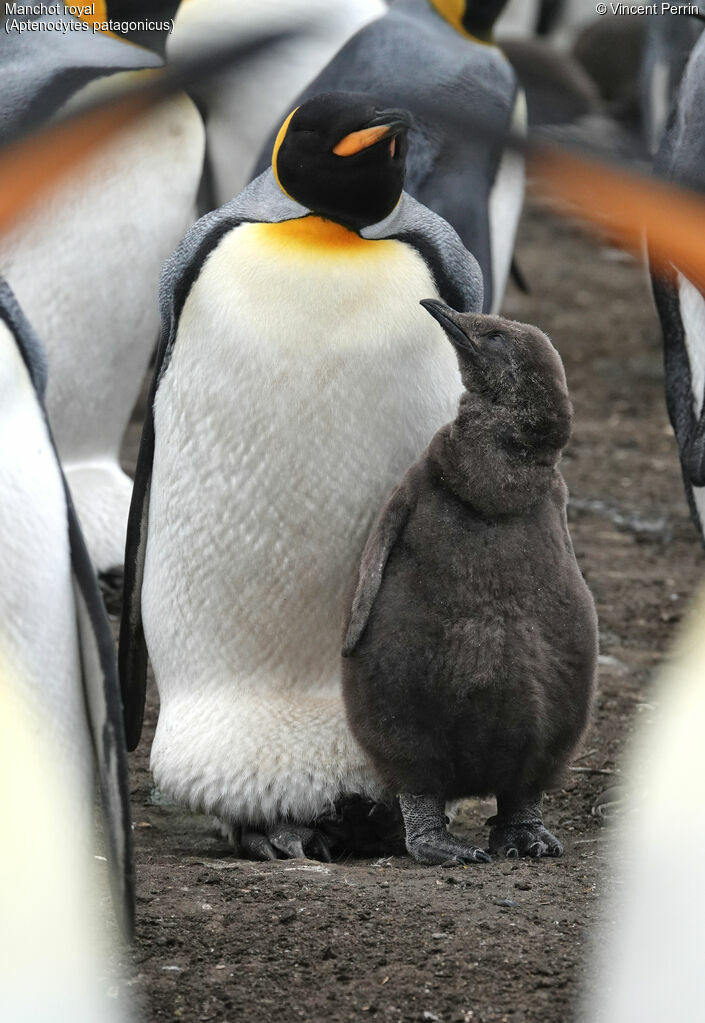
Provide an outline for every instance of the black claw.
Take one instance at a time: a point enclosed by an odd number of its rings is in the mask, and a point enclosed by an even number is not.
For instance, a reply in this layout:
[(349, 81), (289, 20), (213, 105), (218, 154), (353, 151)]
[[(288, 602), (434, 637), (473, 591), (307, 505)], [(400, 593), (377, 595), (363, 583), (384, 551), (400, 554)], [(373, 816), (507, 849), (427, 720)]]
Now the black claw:
[(240, 843), (241, 851), (247, 857), (259, 860), (274, 860), (278, 859), (278, 854), (272, 845), (264, 835), (258, 833), (250, 832), (241, 834)]
[(268, 836), (271, 844), (288, 858), (306, 858), (306, 854), (304, 850), (304, 837), (301, 835), (287, 828), (282, 828), (277, 830), (268, 832)]
[(515, 858), (522, 855), (537, 858), (548, 856), (558, 856), (562, 854), (562, 847), (558, 840), (539, 822), (534, 823), (510, 824), (496, 824), (490, 834), (490, 851), (503, 851), (506, 858)]

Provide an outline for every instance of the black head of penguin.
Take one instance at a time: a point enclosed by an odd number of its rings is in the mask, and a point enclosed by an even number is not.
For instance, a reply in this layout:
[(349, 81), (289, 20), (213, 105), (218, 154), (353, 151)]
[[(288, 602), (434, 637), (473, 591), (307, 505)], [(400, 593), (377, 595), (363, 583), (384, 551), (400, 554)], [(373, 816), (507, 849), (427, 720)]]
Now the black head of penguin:
[(461, 28), (471, 35), (483, 41), (491, 41), (494, 25), (509, 0), (430, 0), (431, 5), (451, 24), (457, 28)]
[(546, 335), (534, 326), (489, 315), (456, 312), (439, 300), (426, 300), (421, 303), (442, 326), (455, 349), (465, 391), (461, 397), (456, 425), (461, 432), (465, 425), (470, 426), (469, 443), (489, 442), (498, 448), (498, 453), (527, 465), (554, 466), (570, 437), (572, 410), (562, 361)]
[(357, 230), (382, 220), (392, 212), (400, 197), (403, 188), (407, 150), (407, 132), (412, 121), (407, 111), (384, 109), (366, 94), (343, 92), (319, 94), (293, 111), (282, 125), (273, 149), (272, 167), (280, 187), (292, 198), (315, 213)]

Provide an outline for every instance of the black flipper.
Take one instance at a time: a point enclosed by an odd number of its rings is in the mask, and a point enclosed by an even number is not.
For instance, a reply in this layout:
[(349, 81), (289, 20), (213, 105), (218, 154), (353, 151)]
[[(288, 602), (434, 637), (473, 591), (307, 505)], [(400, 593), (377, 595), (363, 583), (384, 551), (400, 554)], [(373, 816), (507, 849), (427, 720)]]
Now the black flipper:
[(49, 426), (44, 405), (46, 382), (46, 361), (41, 344), (20, 308), (9, 286), (0, 277), (0, 318), (10, 329), (28, 370), (55, 454), (66, 497), (68, 536), (72, 564), (83, 687), (88, 721), (95, 753), (115, 909), (119, 924), (126, 938), (131, 939), (134, 932), (134, 869), (128, 770), (116, 661), (111, 629), (102, 601), (94, 569), (90, 560)]
[(342, 649), (343, 656), (350, 656), (354, 651), (365, 629), (380, 588), (389, 555), (405, 525), (411, 509), (406, 478), (391, 494), (374, 523), (362, 553), (356, 590), (354, 595), (350, 617)]

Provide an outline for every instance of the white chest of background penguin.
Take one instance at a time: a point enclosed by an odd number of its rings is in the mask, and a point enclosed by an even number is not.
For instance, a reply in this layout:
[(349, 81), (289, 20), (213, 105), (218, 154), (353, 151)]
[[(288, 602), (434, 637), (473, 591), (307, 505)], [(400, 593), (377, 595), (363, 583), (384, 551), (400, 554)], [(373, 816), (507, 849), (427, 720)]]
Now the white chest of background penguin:
[[(121, 566), (132, 485), (118, 463), (120, 444), (158, 336), (159, 320), (155, 298), (162, 264), (196, 216), (195, 200), (203, 162), (204, 128), (192, 100), (181, 94), (124, 132), (93, 161), (89, 171), (65, 183), (0, 240), (0, 267), (46, 348), (50, 366), (47, 406), (57, 444), (95, 565), (101, 573)], [(0, 138), (11, 128), (36, 120), (46, 120), (61, 109), (93, 98), (161, 68), (158, 55), (126, 39), (99, 32), (74, 30), (80, 20), (64, 13), (24, 19), (40, 27), (32, 32), (0, 34)], [(85, 17), (87, 21), (135, 17), (136, 0), (100, 0)], [(176, 8), (179, 0), (164, 0), (168, 8), (151, 17), (158, 25)], [(140, 35), (135, 40), (158, 47), (158, 40)]]
[[(404, 113), (379, 110), (367, 96), (338, 93), (313, 99), (289, 116), (280, 133), (273, 157), (277, 175), (268, 170), (231, 203), (199, 221), (166, 267), (162, 284), (163, 334), (153, 388), (153, 415), (146, 419), (128, 531), (120, 663), (130, 745), (140, 738), (148, 647), (162, 703), (151, 759), (155, 781), (171, 797), (244, 828), (243, 848), (258, 855), (319, 850), (309, 831), (281, 834), (281, 824), (308, 825), (349, 792), (377, 798), (380, 786), (345, 723), (340, 680), (340, 641), (346, 594), (371, 520), (392, 480), (422, 451), (436, 428), (454, 415), (460, 388), (457, 367), (440, 330), (418, 305), (419, 298), (440, 293), (467, 309), (482, 307), (480, 269), (449, 226), (402, 192), (407, 125)], [(271, 843), (251, 829), (266, 829)]]
[[(387, 13), (356, 33), (302, 93), (298, 103), (329, 90), (365, 90), (386, 106), (408, 109), (414, 118), (405, 188), (413, 196), (449, 222), (478, 261), (484, 275), (484, 310), (498, 310), (507, 280), (524, 193), (524, 160), (477, 133), (474, 118), (486, 119), (496, 131), (523, 130), (526, 125), (526, 103), (510, 62), (492, 41), (493, 27), (507, 0), (396, 0)], [(263, 150), (257, 165), (259, 172), (268, 166), (272, 142)]]
[[(132, 852), (128, 770), (113, 638), (46, 419), (43, 401), (46, 385), (46, 360), (40, 344), (5, 281), (0, 276), (0, 569), (0, 689), (9, 709), (31, 728), (31, 739), (47, 763), (52, 763), (55, 776), (48, 784), (49, 791), (65, 791), (71, 802), (69, 845), (82, 857), (84, 877), (92, 871), (93, 781), (97, 769), (105, 821), (105, 842), (111, 866), (117, 915), (128, 934), (134, 918)], [(5, 780), (4, 794), (25, 784), (21, 775)], [(36, 807), (30, 808), (36, 824)]]

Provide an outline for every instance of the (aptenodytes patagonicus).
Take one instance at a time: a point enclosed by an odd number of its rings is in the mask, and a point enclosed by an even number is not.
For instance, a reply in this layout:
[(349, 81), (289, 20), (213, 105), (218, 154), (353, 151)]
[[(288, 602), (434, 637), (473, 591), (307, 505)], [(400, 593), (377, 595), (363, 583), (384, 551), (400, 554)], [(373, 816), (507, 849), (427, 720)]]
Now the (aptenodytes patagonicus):
[[(159, 334), (158, 293), (160, 267), (195, 217), (195, 199), (203, 163), (204, 129), (193, 101), (181, 94), (123, 133), (91, 162), (90, 168), (60, 187), (0, 239), (0, 267), (45, 346), (50, 363), (47, 410), (94, 564), (101, 573), (121, 566), (132, 485), (118, 463), (119, 446)], [(134, 81), (136, 75), (156, 74), (162, 61), (153, 53), (130, 42), (95, 30), (93, 25), (65, 13), (21, 18), (26, 30), (19, 34), (7, 20), (0, 38), (0, 133), (1, 137)], [(120, 14), (120, 4), (109, 6), (108, 15)]]
[(593, 601), (576, 561), (566, 521), (567, 490), (556, 464), (569, 437), (572, 414), (562, 363), (547, 337), (534, 327), (494, 317), (458, 314), (434, 299), (422, 303), (443, 326), (456, 351), (465, 388), (455, 420), (441, 429), (392, 493), (378, 517), (364, 548), (343, 647), (345, 701), (352, 732), (371, 758), (386, 789), (399, 796), (409, 853), (422, 863), (487, 860), (488, 855), (447, 832), (445, 803), (462, 797), (496, 795), (497, 813), (490, 835), (490, 850), (505, 855), (560, 855), (561, 845), (543, 826), (541, 800), (583, 735), (591, 705), (597, 661), (597, 620)]
[[(473, 119), (486, 119), (495, 131), (522, 130), (526, 123), (526, 105), (510, 62), (492, 42), (492, 28), (506, 0), (398, 0), (386, 15), (359, 31), (305, 90), (300, 101), (330, 89), (365, 90), (387, 105), (407, 109), (414, 115), (405, 188), (413, 196), (449, 222), (478, 261), (484, 277), (485, 310), (498, 310), (509, 272), (516, 230), (524, 196), (524, 169), (522, 159), (476, 131)], [(257, 168), (263, 170), (268, 162), (271, 145), (262, 152)], [(468, 111), (467, 127), (463, 128), (463, 111)]]
[[(652, 275), (652, 287), (663, 333), (666, 402), (670, 420), (676, 436), (686, 492), (692, 516), (703, 542), (705, 537), (705, 295), (700, 284), (687, 278), (675, 264), (667, 271)], [(670, 123), (655, 159), (655, 169), (672, 181), (701, 192), (705, 191), (705, 34), (694, 48), (685, 70)]]
[(127, 761), (114, 643), (93, 570), (53, 443), (42, 402), (46, 384), (46, 361), (39, 342), (6, 283), (0, 277), (0, 563), (3, 569), (0, 590), (0, 686), (25, 722), (31, 722), (32, 738), (47, 762), (54, 761), (58, 785), (71, 797), (79, 832), (70, 841), (77, 847), (89, 848), (93, 820), (93, 781), (96, 768), (105, 816), (107, 849), (112, 868), (117, 913), (126, 932), (131, 932), (134, 908), (131, 829)]
[(386, 491), (425, 446), (436, 429), (454, 415), (461, 387), (457, 365), (440, 329), (417, 304), (429, 291), (468, 309), (482, 308), (480, 268), (449, 226), (402, 191), (409, 115), (381, 108), (366, 95), (333, 93), (310, 100), (285, 118), (274, 149), (273, 166), (232, 202), (199, 221), (164, 268), (161, 291), (163, 332), (138, 463), (127, 542), (120, 665), (130, 747), (140, 739), (148, 651), (161, 698), (151, 762), (156, 784), (170, 797), (242, 828), (242, 849), (260, 856), (321, 851), (308, 830), (292, 835), (290, 825), (303, 826), (333, 812), (337, 801), (352, 793), (373, 799), (381, 791), (370, 764), (348, 730), (342, 702), (339, 647), (345, 599), (370, 522)]
[[(279, 29), (292, 35), (273, 43), (245, 64), (229, 70), (199, 90), (197, 96), (206, 121), (210, 203), (219, 206), (229, 201), (243, 189), (252, 176), (256, 159), (269, 135), (277, 130), (283, 112), (294, 107), (297, 96), (352, 34), (387, 10), (383, 0), (270, 0), (189, 0), (180, 5), (167, 45), (169, 60), (176, 60), (193, 56), (209, 46), (221, 46), (229, 38), (242, 38), (262, 31)], [(271, 144), (267, 156), (267, 167), (271, 154)]]

